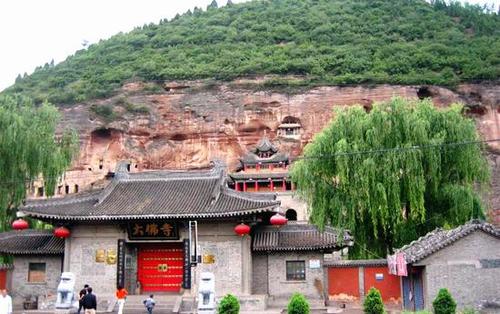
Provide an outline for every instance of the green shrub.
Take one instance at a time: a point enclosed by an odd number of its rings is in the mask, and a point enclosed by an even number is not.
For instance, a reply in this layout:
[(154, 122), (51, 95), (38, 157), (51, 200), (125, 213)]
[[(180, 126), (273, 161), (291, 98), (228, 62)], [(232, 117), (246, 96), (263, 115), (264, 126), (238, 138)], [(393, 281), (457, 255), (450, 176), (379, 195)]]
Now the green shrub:
[(240, 309), (239, 301), (234, 295), (228, 294), (222, 298), (218, 307), (218, 314), (238, 314)]
[(461, 311), (461, 314), (475, 314), (478, 312), (472, 308), (468, 307), (467, 307), (465, 308)]
[(381, 314), (385, 313), (384, 306), (381, 296), (380, 291), (375, 288), (372, 287), (369, 291), (365, 298), (364, 303), (364, 313), (371, 314)]
[(113, 109), (111, 105), (93, 105), (89, 108), (93, 113), (102, 118), (106, 121), (108, 122), (112, 121), (117, 118), (117, 116)]
[(432, 304), (433, 304), (434, 312), (436, 314), (455, 314), (456, 312), (456, 303), (455, 301), (449, 292), (446, 288), (443, 288), (439, 290), (438, 294), (434, 300)]
[(309, 303), (306, 298), (302, 294), (298, 293), (294, 293), (296, 294), (293, 294), (289, 301), (287, 309), (288, 313), (289, 314), (309, 314), (310, 312), (310, 308)]

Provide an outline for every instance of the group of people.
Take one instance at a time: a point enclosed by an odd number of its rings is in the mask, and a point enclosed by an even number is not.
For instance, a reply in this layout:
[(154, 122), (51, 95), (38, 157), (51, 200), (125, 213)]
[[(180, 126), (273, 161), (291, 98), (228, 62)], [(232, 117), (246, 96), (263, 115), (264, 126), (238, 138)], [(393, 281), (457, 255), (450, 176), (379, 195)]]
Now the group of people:
[[(97, 304), (97, 300), (96, 296), (92, 293), (92, 289), (89, 285), (85, 285), (83, 289), (79, 292), (79, 303), (78, 314), (80, 314), (82, 309), (84, 310), (84, 314), (96, 314)], [(128, 295), (128, 291), (122, 286), (118, 286), (115, 294), (117, 299), (118, 309), (118, 314), (123, 314), (124, 307), (126, 298)], [(149, 314), (151, 314), (156, 304), (153, 295), (151, 295), (146, 299), (143, 302), (144, 305)], [(0, 314), (4, 314), (1, 311)]]
[(2, 289), (1, 291), (0, 300), (0, 314), (12, 314), (13, 311), (12, 306), (12, 301), (11, 297), (7, 294), (7, 290), (6, 289)]
[[(118, 286), (116, 293), (117, 302), (118, 306), (118, 314), (123, 314), (123, 310), (128, 292), (123, 286)], [(151, 294), (148, 298), (143, 301), (143, 303), (145, 307), (148, 312), (148, 314), (152, 314), (154, 308), (156, 304), (155, 300), (154, 299), (154, 295)]]
[(79, 307), (77, 313), (80, 314), (82, 309), (83, 309), (85, 314), (96, 314), (97, 306), (97, 300), (96, 296), (92, 293), (93, 289), (88, 285), (86, 284), (83, 289), (79, 292)]

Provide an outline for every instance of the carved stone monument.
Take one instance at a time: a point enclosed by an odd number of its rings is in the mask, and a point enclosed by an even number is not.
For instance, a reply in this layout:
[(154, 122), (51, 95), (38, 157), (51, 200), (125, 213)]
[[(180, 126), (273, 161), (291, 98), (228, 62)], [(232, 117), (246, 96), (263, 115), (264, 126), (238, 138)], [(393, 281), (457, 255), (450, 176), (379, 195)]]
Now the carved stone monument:
[(215, 289), (215, 278), (213, 273), (207, 272), (203, 272), (200, 276), (199, 290), (198, 297), (198, 313), (209, 314), (216, 314)]
[(73, 305), (74, 299), (75, 275), (70, 272), (62, 272), (60, 282), (57, 289), (57, 299), (55, 305), (56, 309), (70, 309)]

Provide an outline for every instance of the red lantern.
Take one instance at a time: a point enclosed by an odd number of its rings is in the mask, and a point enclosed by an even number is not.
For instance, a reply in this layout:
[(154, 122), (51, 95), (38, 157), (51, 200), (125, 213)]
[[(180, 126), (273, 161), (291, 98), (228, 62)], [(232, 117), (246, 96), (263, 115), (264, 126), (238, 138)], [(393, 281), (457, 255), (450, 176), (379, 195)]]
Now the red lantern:
[(238, 225), (234, 228), (235, 233), (241, 236), (243, 236), (250, 233), (250, 226), (247, 225), (243, 223), (242, 223)]
[(68, 238), (70, 235), (71, 234), (69, 230), (65, 227), (59, 227), (55, 229), (54, 230), (54, 236), (58, 237), (59, 238)]
[(28, 222), (21, 218), (20, 218), (16, 220), (12, 223), (12, 228), (15, 230), (22, 230), (30, 228)]
[(288, 219), (282, 215), (278, 213), (277, 213), (270, 218), (270, 222), (271, 224), (279, 227), (280, 226), (287, 224)]

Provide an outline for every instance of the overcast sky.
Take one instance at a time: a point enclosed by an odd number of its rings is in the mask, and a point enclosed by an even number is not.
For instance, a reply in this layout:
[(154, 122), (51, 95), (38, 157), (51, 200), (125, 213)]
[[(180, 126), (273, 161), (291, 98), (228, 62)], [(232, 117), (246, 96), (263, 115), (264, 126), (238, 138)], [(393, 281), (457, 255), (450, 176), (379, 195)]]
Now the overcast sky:
[[(94, 43), (101, 39), (105, 39), (121, 31), (126, 32), (137, 26), (152, 22), (157, 23), (160, 19), (173, 17), (178, 13), (182, 13), (197, 6), (204, 9), (212, 0), (79, 0), (0, 0), (0, 90), (12, 85), (17, 75), (26, 72), (30, 74), (36, 67), (54, 59), (56, 63), (63, 61), (67, 56), (82, 48), (82, 41)], [(500, 0), (470, 0), (469, 3), (493, 3), (498, 7)], [(226, 4), (227, 0), (218, 0), (219, 6)], [(236, 3), (243, 2), (247, 0), (232, 0)]]

